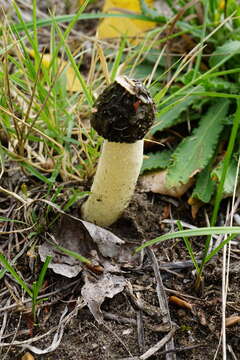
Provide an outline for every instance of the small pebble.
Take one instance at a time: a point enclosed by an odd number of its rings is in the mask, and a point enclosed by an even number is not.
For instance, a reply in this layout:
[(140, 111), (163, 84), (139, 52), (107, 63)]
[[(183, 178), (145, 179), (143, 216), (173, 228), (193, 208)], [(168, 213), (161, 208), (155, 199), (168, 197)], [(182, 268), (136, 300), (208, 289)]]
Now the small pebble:
[(130, 335), (132, 331), (132, 329), (126, 329), (124, 330), (123, 330), (122, 334), (125, 335)]

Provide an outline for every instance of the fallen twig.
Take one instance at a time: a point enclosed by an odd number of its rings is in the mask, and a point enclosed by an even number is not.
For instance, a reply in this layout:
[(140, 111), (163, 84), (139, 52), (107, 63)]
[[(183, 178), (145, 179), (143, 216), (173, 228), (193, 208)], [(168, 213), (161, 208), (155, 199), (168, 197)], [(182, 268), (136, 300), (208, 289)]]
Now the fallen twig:
[[(160, 308), (160, 310), (162, 314), (162, 318), (163, 324), (169, 324), (171, 331), (168, 333), (173, 335), (175, 331), (175, 328), (173, 328), (170, 315), (167, 298), (163, 284), (158, 264), (156, 257), (152, 249), (148, 248), (146, 249), (147, 253), (149, 257), (152, 261), (152, 265), (154, 272), (157, 284), (157, 285), (156, 289)], [(174, 341), (171, 335), (168, 342), (167, 340), (165, 349), (168, 350), (173, 350), (174, 348)], [(172, 352), (170, 353), (166, 353), (166, 360), (176, 360), (176, 354)]]
[[(145, 351), (145, 339), (144, 334), (143, 317), (143, 312), (144, 311), (140, 310), (138, 311), (137, 312), (137, 326), (138, 342), (141, 353), (143, 351)], [(138, 300), (141, 302), (140, 296), (138, 292)]]
[[(159, 352), (158, 355), (164, 355), (168, 353), (173, 353), (171, 352), (177, 353), (186, 351), (201, 347), (207, 347), (207, 345), (205, 344), (198, 344), (194, 345), (180, 348), (176, 348), (172, 350), (167, 350)], [(118, 360), (142, 360), (141, 357), (137, 356), (133, 356), (135, 357), (127, 358), (122, 358)], [(237, 357), (236, 359), (233, 360), (237, 360)]]
[[(121, 360), (147, 360), (165, 345), (168, 343), (174, 334), (176, 330), (176, 327), (173, 327), (170, 332), (166, 335), (158, 342), (153, 346), (150, 348), (143, 354), (139, 356), (128, 358), (118, 359)], [(172, 352), (172, 350), (163, 353), (169, 354), (170, 351)], [(175, 352), (175, 348), (173, 351)]]

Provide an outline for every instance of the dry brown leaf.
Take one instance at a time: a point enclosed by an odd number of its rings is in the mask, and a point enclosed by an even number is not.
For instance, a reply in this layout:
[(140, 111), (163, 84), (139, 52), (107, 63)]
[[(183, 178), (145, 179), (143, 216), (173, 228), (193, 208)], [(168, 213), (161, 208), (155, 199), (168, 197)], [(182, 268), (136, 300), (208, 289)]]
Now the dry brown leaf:
[[(82, 289), (82, 295), (94, 317), (100, 324), (103, 320), (103, 316), (100, 307), (106, 297), (111, 298), (123, 290), (126, 283), (124, 277), (115, 274), (122, 273), (121, 266), (127, 267), (139, 265), (141, 258), (141, 253), (133, 256), (132, 254), (136, 244), (130, 243), (126, 243), (115, 235), (109, 231), (96, 225), (65, 214), (58, 223), (57, 228), (53, 237), (57, 244), (63, 248), (73, 251), (85, 257), (91, 261), (91, 265), (87, 264), (83, 273), (85, 283)], [(54, 272), (70, 278), (78, 275), (83, 268), (81, 262), (72, 256), (66, 254), (51, 244), (45, 242), (39, 248), (40, 260), (45, 261), (47, 255), (52, 255), (52, 260), (49, 266)], [(91, 275), (94, 271), (94, 276)]]
[[(70, 216), (64, 215), (59, 222), (57, 228), (53, 237), (57, 244), (58, 245), (71, 251), (78, 253), (91, 261), (93, 266), (99, 266), (99, 261), (103, 262), (107, 258), (118, 258), (122, 252), (120, 246), (124, 244), (124, 241), (119, 238), (109, 231), (105, 229), (95, 225)], [(52, 260), (49, 266), (55, 273), (71, 278), (77, 276), (82, 269), (82, 263), (77, 259), (64, 253), (46, 241), (39, 248), (39, 253), (41, 261), (45, 261), (47, 255), (52, 256)]]
[(28, 352), (26, 353), (22, 356), (21, 360), (34, 360), (35, 359), (31, 353)]
[[(121, 272), (120, 267), (126, 268), (139, 266), (141, 259), (141, 253), (132, 254), (137, 244), (130, 242), (125, 242), (111, 232), (96, 225), (68, 215), (62, 215), (52, 237), (53, 241), (59, 246), (66, 249), (81, 255), (91, 261), (91, 264), (85, 264), (87, 268), (98, 273), (104, 272)], [(79, 260), (72, 256), (67, 255), (53, 244), (45, 241), (38, 249), (41, 260), (44, 262), (47, 256), (52, 256), (52, 260), (49, 266), (55, 273), (71, 278), (76, 276), (81, 272), (83, 265)]]
[(233, 316), (226, 318), (226, 319), (225, 323), (226, 327), (232, 326), (237, 324), (240, 323), (240, 316)]
[(106, 297), (108, 298), (112, 298), (118, 293), (122, 292), (126, 284), (124, 277), (108, 273), (106, 273), (101, 276), (97, 278), (93, 278), (90, 274), (86, 273), (85, 276), (85, 283), (81, 290), (81, 294), (88, 305), (89, 308), (95, 319), (100, 323), (103, 321), (103, 315), (100, 308), (102, 304)]
[(166, 180), (167, 170), (160, 170), (162, 171), (157, 171), (146, 174), (140, 177), (140, 184), (142, 191), (149, 192), (158, 193), (164, 195), (166, 195), (178, 198), (182, 196), (193, 184), (194, 183), (194, 179), (189, 179), (189, 182), (186, 184), (182, 184), (177, 187), (173, 187), (171, 188), (167, 187)]
[[(143, 37), (143, 32), (151, 29), (155, 27), (155, 23), (153, 22), (137, 20), (125, 18), (105, 18), (100, 24), (98, 28), (97, 34), (100, 39), (111, 38), (120, 37), (118, 36), (126, 35), (130, 37), (139, 37), (133, 42), (137, 43), (141, 41)], [(131, 13), (140, 14), (141, 12), (139, 2), (139, 0), (105, 0), (104, 6), (102, 11), (105, 13)], [(146, 2), (149, 6), (153, 5), (153, 0), (146, 0)]]

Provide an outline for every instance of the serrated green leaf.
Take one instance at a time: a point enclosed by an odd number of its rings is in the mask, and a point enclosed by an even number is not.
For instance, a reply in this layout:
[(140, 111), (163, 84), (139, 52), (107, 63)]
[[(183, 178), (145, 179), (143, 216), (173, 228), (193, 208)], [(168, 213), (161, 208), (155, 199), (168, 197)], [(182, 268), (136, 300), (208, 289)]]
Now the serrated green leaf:
[(205, 80), (203, 80), (203, 84), (206, 90), (215, 91), (228, 91), (232, 93), (233, 92), (239, 92), (239, 88), (238, 84), (235, 84), (229, 81), (225, 80), (221, 78), (209, 78)]
[(188, 71), (181, 76), (179, 76), (178, 80), (184, 84), (185, 85), (187, 85), (192, 82), (195, 77), (198, 77), (202, 74), (199, 71), (195, 73), (195, 69), (192, 69)]
[[(223, 193), (224, 196), (231, 196), (233, 193), (236, 179), (237, 171), (237, 167), (238, 163), (236, 159), (234, 158), (232, 158), (228, 168), (224, 184)], [(223, 166), (223, 159), (218, 165), (211, 173), (211, 177), (218, 183), (220, 180), (222, 174)], [(238, 178), (238, 184), (240, 180)]]
[(141, 170), (141, 174), (145, 171), (149, 170), (164, 169), (169, 165), (170, 159), (172, 152), (173, 151), (168, 150), (164, 150), (166, 151), (163, 151), (155, 153), (149, 153), (147, 156), (149, 157), (145, 159), (144, 158)]
[[(150, 131), (151, 134), (155, 134), (157, 131), (161, 131), (174, 125), (182, 121), (180, 117), (181, 113), (186, 110), (191, 105), (199, 99), (199, 98), (200, 97), (191, 95), (189, 96), (184, 98), (180, 97), (176, 98), (171, 102), (173, 103), (168, 103), (163, 107), (165, 108), (158, 108), (155, 123), (151, 130)], [(173, 104), (177, 102), (175, 101), (179, 101), (179, 103), (175, 104)], [(165, 111), (167, 107), (170, 110)]]
[(226, 43), (220, 46), (215, 50), (210, 59), (210, 66), (213, 67), (219, 65), (217, 64), (221, 65), (225, 62), (227, 61), (233, 56), (240, 53), (240, 41), (237, 40), (231, 41), (228, 40)]
[(205, 168), (213, 154), (215, 150), (219, 136), (223, 126), (223, 121), (227, 113), (229, 105), (229, 100), (225, 99), (219, 99), (217, 103), (211, 106), (206, 114), (200, 122), (199, 127), (194, 130), (192, 135), (183, 140), (172, 155), (172, 163), (169, 168), (167, 176), (167, 183), (169, 187), (172, 187), (187, 183), (190, 178)]
[(195, 187), (192, 194), (192, 197), (201, 200), (202, 202), (209, 203), (213, 194), (215, 187), (213, 180), (211, 178), (211, 168), (212, 167), (208, 166), (197, 176), (197, 179)]

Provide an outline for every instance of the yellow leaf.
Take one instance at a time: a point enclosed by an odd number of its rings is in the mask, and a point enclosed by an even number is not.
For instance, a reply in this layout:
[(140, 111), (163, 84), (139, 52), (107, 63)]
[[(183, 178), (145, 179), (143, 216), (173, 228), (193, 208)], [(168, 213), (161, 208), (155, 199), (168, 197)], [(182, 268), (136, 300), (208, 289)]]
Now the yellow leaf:
[[(59, 58), (58, 57), (57, 61), (59, 68), (59, 70), (58, 68), (60, 74), (62, 73), (65, 75), (66, 79), (66, 88), (68, 91), (75, 92), (81, 91), (81, 85), (77, 77), (76, 76), (74, 69), (70, 66), (69, 66), (67, 62)], [(42, 57), (42, 66), (47, 69), (49, 69), (51, 62), (52, 58), (51, 54), (44, 54)], [(30, 49), (28, 52), (34, 59), (35, 57), (35, 51)]]
[[(74, 70), (71, 66), (68, 66), (66, 70), (66, 75), (67, 83), (66, 87), (68, 91), (75, 92), (81, 91), (81, 85), (78, 78), (77, 79), (76, 74)], [(67, 64), (66, 62), (63, 63)]]
[[(98, 37), (101, 39), (118, 37), (122, 35), (128, 35), (126, 36), (137, 38), (134, 43), (137, 43), (141, 41), (143, 37), (143, 32), (151, 29), (155, 27), (155, 25), (153, 22), (124, 18), (105, 18), (100, 24), (98, 28)], [(141, 8), (140, 10), (139, 0), (105, 0), (103, 11), (105, 13), (122, 13), (126, 12), (138, 14), (141, 14)], [(149, 7), (153, 4), (153, 0), (145, 0)]]
[(26, 353), (22, 356), (21, 360), (34, 360), (34, 358), (32, 354), (28, 352)]

